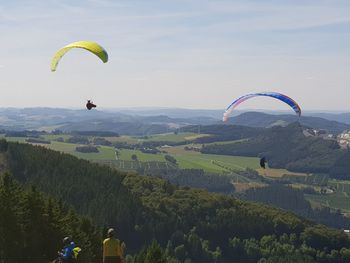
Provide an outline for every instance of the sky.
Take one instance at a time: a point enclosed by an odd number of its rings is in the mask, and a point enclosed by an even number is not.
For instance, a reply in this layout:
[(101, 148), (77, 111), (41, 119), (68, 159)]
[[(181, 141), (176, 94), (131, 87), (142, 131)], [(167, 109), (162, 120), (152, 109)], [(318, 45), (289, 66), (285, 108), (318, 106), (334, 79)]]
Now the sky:
[[(287, 94), (296, 100), (304, 110), (331, 110), (350, 111), (350, 73), (350, 0), (210, 0), (44, 0), (0, 0), (0, 75), (1, 107), (59, 107), (78, 108), (84, 106), (86, 99), (92, 99), (100, 108), (141, 107), (167, 107), (213, 109), (224, 109), (235, 98), (247, 93), (263, 91), (274, 91)], [(109, 53), (109, 62), (104, 64), (96, 57), (83, 50), (72, 50), (63, 57), (55, 73), (50, 72), (50, 61), (54, 53), (62, 46), (77, 40), (92, 40), (102, 45)], [(243, 108), (275, 109), (284, 110), (289, 108), (279, 102), (266, 98), (255, 98), (239, 107)]]

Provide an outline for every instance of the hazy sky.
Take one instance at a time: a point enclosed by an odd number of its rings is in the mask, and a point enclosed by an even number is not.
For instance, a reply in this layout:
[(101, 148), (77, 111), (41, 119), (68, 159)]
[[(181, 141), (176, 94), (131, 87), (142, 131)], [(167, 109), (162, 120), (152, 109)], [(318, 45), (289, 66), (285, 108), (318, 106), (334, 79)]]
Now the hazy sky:
[[(101, 107), (142, 107), (225, 108), (234, 98), (246, 93), (260, 91), (277, 91), (290, 95), (305, 109), (350, 110), (350, 0), (277, 0), (273, 1), (253, 0), (210, 0), (88, 0), (0, 0), (0, 73), (1, 107), (30, 107), (34, 106), (79, 107), (90, 97)], [(108, 50), (110, 61), (105, 65), (93, 55), (81, 50), (73, 50), (62, 59), (56, 73), (51, 73), (49, 68), (51, 57), (58, 48), (76, 40), (95, 40)], [(264, 98), (258, 98), (246, 103), (242, 108), (288, 109), (283, 104)]]

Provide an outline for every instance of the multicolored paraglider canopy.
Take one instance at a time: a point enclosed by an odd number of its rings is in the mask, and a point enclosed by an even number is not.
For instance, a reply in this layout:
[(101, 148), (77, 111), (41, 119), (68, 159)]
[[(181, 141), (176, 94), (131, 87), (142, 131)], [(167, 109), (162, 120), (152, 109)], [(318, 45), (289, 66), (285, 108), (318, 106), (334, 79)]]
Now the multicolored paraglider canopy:
[(284, 102), (290, 106), (296, 113), (299, 117), (301, 114), (301, 109), (299, 105), (291, 98), (283, 94), (275, 92), (260, 92), (262, 93), (257, 93), (249, 94), (242, 96), (235, 100), (227, 107), (223, 116), (223, 121), (227, 121), (230, 115), (235, 108), (243, 102), (251, 98), (259, 96), (265, 96), (274, 98)]
[(57, 66), (61, 58), (70, 50), (74, 48), (81, 48), (86, 50), (94, 54), (98, 57), (105, 63), (108, 61), (108, 55), (105, 49), (101, 46), (95, 42), (89, 41), (77, 41), (79, 42), (74, 42), (65, 46), (57, 51), (52, 59), (51, 64), (51, 71), (56, 71)]

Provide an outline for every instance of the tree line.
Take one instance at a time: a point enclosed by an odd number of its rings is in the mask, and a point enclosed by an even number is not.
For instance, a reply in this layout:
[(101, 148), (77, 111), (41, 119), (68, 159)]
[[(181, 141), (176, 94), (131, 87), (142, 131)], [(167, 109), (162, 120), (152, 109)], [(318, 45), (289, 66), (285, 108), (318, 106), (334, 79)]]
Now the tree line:
[(328, 173), (332, 178), (350, 179), (350, 175), (348, 172), (350, 169), (350, 152), (345, 150), (340, 149), (338, 143), (334, 140), (325, 140), (321, 138), (313, 137), (306, 137), (303, 133), (303, 128), (297, 123), (293, 123), (285, 127), (274, 127), (267, 129), (262, 133), (255, 137), (240, 142), (224, 144), (220, 144), (204, 145), (201, 150), (201, 153), (210, 154), (233, 155), (259, 157), (263, 156), (267, 158), (269, 167), (274, 168), (285, 168), (291, 171), (310, 173)]

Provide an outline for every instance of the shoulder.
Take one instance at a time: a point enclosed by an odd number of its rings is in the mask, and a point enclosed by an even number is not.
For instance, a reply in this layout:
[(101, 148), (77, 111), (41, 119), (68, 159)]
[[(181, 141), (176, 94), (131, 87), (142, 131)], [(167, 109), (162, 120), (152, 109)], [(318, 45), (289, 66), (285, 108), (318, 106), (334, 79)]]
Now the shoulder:
[(106, 239), (104, 239), (103, 244), (104, 244), (108, 242), (109, 242), (110, 239), (108, 238)]

